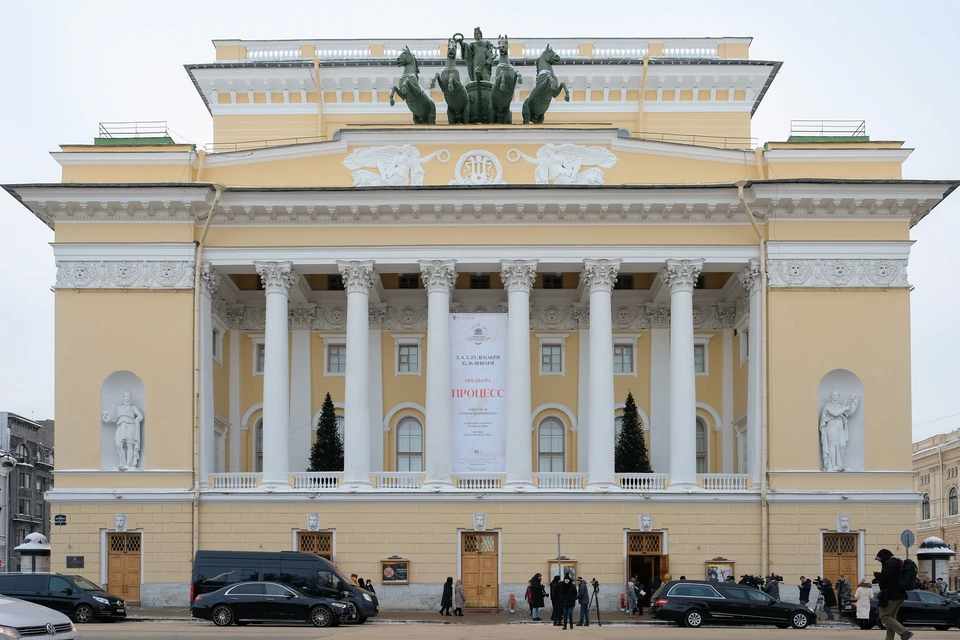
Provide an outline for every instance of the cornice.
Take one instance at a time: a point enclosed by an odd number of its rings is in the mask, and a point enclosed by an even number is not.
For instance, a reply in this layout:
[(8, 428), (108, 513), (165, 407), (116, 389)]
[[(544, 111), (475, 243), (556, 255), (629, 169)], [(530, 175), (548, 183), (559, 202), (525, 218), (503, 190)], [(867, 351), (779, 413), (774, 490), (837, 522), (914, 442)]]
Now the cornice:
[(91, 151), (89, 152), (53, 152), (49, 154), (62, 166), (109, 165), (123, 166), (134, 165), (189, 165), (196, 169), (199, 165), (196, 152), (125, 152), (117, 152)]
[(849, 149), (776, 149), (763, 152), (767, 163), (780, 163), (859, 162), (892, 162), (901, 163), (907, 160), (914, 150), (910, 148), (888, 149), (869, 148)]

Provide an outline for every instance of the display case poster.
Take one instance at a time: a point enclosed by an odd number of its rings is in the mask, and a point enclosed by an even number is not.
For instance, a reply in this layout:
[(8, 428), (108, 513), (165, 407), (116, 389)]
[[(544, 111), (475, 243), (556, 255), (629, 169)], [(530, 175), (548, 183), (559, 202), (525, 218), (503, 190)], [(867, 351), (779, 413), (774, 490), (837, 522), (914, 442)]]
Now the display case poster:
[(408, 583), (408, 561), (382, 561), (382, 566), (381, 577), (382, 583)]

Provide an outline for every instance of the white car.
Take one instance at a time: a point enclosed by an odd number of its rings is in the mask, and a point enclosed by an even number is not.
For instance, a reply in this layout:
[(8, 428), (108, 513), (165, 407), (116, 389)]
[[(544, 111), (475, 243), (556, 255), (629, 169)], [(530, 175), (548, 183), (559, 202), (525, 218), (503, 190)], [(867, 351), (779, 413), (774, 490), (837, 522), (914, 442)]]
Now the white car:
[(81, 636), (74, 625), (67, 616), (46, 607), (30, 603), (22, 600), (0, 596), (0, 640), (27, 638), (31, 640), (80, 640)]

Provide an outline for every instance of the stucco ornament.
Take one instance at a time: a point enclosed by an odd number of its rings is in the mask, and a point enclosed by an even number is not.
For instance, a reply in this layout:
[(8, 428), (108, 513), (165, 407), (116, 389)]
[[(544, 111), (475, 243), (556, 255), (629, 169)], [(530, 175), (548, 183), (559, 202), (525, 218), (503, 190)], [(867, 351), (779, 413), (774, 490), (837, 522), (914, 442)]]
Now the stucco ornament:
[(348, 293), (357, 292), (368, 295), (375, 282), (374, 262), (370, 260), (363, 261), (337, 261), (337, 267), (343, 279), (345, 289)]
[(454, 179), (448, 184), (480, 186), (492, 184), (504, 184), (502, 163), (493, 153), (483, 150), (471, 150), (461, 156), (455, 167)]
[(652, 531), (653, 525), (653, 514), (640, 514), (639, 519), (639, 527), (641, 531), (647, 532)]
[[(363, 187), (372, 186), (423, 186), (425, 172), (422, 165), (436, 158), (441, 163), (449, 162), (451, 156), (448, 150), (442, 149), (421, 158), (419, 149), (411, 145), (406, 144), (398, 146), (392, 145), (357, 149), (343, 160), (343, 164), (349, 169), (353, 170), (352, 176), (355, 186)], [(377, 172), (368, 171), (367, 168), (376, 168)]]
[(585, 282), (588, 289), (592, 292), (596, 290), (611, 292), (617, 279), (621, 261), (618, 259), (610, 260), (602, 259), (600, 260), (590, 259), (583, 260), (584, 268), (581, 274), (581, 281)]
[(487, 518), (486, 514), (481, 513), (479, 514), (473, 514), (473, 520), (474, 530), (479, 531), (486, 531)]
[(315, 532), (320, 530), (320, 514), (316, 513), (307, 513), (307, 527), (308, 531)]
[(850, 533), (850, 516), (846, 514), (838, 514), (837, 517), (837, 531), (840, 533)]
[(536, 279), (536, 274), (537, 260), (501, 260), (501, 278), (505, 289), (509, 292), (519, 291), (529, 293)]
[(665, 266), (660, 275), (661, 279), (666, 285), (671, 294), (684, 291), (692, 293), (704, 264), (704, 259), (690, 260), (686, 260), (668, 259)]
[(857, 409), (859, 400), (857, 395), (844, 398), (842, 402), (839, 390), (834, 390), (822, 411), (819, 425), (822, 453), (822, 470), (827, 471), (843, 471), (845, 451), (849, 438), (848, 419)]
[(128, 518), (127, 514), (115, 514), (115, 531), (120, 532), (126, 532), (128, 528)]
[(115, 419), (107, 410), (102, 413), (103, 423), (116, 423), (116, 431), (114, 440), (117, 450), (118, 470), (136, 469), (139, 465), (141, 437), (140, 430), (144, 417), (142, 412), (132, 401), (132, 394), (129, 390), (122, 395), (122, 404), (117, 408)]
[[(511, 162), (516, 162), (522, 159), (529, 163), (537, 165), (534, 174), (536, 184), (565, 184), (604, 185), (604, 173), (599, 167), (610, 168), (617, 162), (617, 158), (608, 148), (597, 146), (588, 147), (570, 144), (546, 144), (538, 150), (536, 158), (531, 157), (514, 148), (507, 151), (507, 159)], [(581, 170), (585, 166), (593, 167)]]
[(423, 282), (428, 293), (448, 293), (452, 289), (457, 277), (457, 273), (455, 269), (456, 263), (454, 260), (436, 261), (422, 260), (419, 263)]

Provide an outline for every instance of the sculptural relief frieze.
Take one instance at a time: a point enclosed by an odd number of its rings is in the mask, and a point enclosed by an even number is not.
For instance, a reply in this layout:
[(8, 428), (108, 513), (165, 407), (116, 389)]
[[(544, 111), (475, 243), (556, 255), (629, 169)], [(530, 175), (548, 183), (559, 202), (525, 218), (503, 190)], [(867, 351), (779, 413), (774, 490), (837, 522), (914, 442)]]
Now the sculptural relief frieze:
[(908, 260), (871, 260), (827, 259), (772, 259), (767, 262), (768, 283), (769, 287), (815, 287), (838, 288), (844, 287), (861, 288), (894, 288), (909, 287), (906, 270)]
[(190, 261), (56, 261), (57, 271), (55, 288), (62, 289), (192, 289), (194, 285), (194, 264)]
[(534, 174), (536, 184), (558, 184), (571, 185), (575, 184), (592, 185), (604, 185), (604, 174), (601, 168), (611, 168), (618, 160), (615, 154), (605, 147), (595, 146), (589, 147), (571, 144), (547, 144), (538, 149), (535, 159), (514, 148), (507, 152), (507, 161), (516, 162), (522, 159), (531, 164), (537, 165)]
[[(364, 187), (387, 186), (423, 186), (425, 171), (422, 165), (434, 159), (441, 163), (447, 163), (451, 157), (448, 150), (441, 149), (422, 157), (418, 148), (409, 144), (399, 145), (391, 145), (356, 149), (343, 160), (343, 164), (353, 171), (352, 175), (354, 186)], [(377, 172), (369, 171), (373, 167)]]

